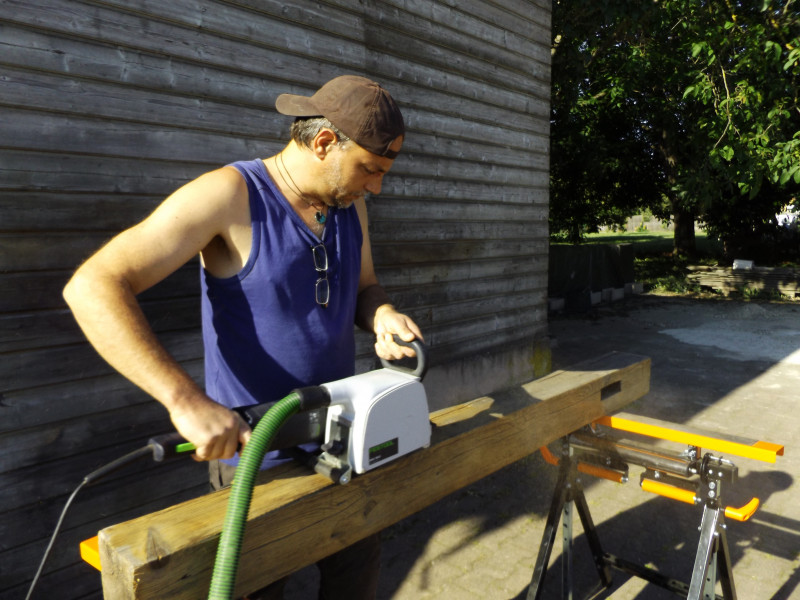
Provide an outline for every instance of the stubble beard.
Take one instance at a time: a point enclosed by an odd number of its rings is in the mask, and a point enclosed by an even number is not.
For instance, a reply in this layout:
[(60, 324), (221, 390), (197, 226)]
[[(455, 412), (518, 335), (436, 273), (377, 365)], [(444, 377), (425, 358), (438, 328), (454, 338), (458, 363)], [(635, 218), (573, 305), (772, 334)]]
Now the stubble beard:
[(331, 206), (344, 209), (349, 207), (357, 200), (364, 198), (365, 193), (355, 193), (346, 187), (342, 173), (341, 164), (337, 162), (328, 173), (326, 177), (326, 182), (331, 192), (327, 203)]

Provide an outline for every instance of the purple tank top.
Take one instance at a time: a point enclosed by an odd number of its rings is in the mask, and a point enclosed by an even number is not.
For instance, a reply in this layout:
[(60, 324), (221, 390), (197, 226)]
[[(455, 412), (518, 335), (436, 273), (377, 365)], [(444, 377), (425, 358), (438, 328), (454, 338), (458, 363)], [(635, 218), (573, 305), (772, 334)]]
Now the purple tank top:
[[(201, 278), (202, 296), (201, 303), (206, 391), (211, 398), (230, 408), (282, 399), (295, 388), (337, 380), (354, 374), (355, 353), (354, 322), (361, 262), (362, 231), (355, 207), (329, 209), (322, 240), (314, 235), (273, 184), (261, 159), (233, 163), (246, 180), (249, 194), (252, 229), (252, 245), (248, 262), (237, 275), (224, 279), (214, 277), (203, 269)], [(316, 303), (315, 286), (320, 274), (316, 270), (311, 248), (324, 243), (328, 261), (330, 300), (326, 308)]]

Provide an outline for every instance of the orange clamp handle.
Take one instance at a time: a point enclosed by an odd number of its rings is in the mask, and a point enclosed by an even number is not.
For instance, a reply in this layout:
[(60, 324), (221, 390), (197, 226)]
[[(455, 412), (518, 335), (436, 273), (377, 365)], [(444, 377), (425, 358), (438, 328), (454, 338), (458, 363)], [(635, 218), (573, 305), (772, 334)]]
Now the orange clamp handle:
[(587, 463), (579, 462), (577, 468), (578, 471), (595, 477), (605, 479), (617, 483), (624, 483), (628, 480), (624, 473), (618, 471)]
[(681, 488), (660, 482), (644, 478), (641, 482), (641, 488), (645, 491), (651, 492), (671, 499), (676, 500), (690, 504), (695, 504), (697, 499), (694, 491)]
[[(691, 504), (697, 503), (698, 499), (693, 491), (684, 489), (660, 482), (647, 479), (643, 479), (641, 483), (642, 489), (668, 498)], [(741, 508), (731, 507), (726, 507), (724, 511), (725, 516), (731, 519), (739, 521), (746, 521), (755, 513), (760, 504), (759, 498), (754, 498)]]
[(754, 498), (744, 506), (740, 508), (730, 507), (726, 507), (724, 513), (726, 517), (739, 521), (747, 521), (756, 511), (760, 504), (759, 498)]
[(558, 458), (554, 456), (547, 446), (543, 446), (539, 449), (545, 461), (551, 465), (558, 466), (559, 462)]

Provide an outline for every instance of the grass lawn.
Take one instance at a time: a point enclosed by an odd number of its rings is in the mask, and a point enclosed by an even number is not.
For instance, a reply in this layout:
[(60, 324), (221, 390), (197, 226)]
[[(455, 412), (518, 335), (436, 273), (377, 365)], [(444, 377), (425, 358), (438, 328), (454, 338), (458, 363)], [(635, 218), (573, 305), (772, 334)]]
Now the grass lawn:
[[(587, 235), (585, 239), (586, 243), (620, 244), (631, 243), (637, 256), (669, 252), (673, 249), (673, 231), (663, 229), (656, 229), (652, 231), (612, 232), (605, 232)], [(695, 235), (698, 255), (705, 259), (712, 259), (721, 255), (721, 243), (708, 238), (705, 232), (697, 231)]]
[(636, 281), (642, 283), (646, 292), (698, 296), (707, 296), (708, 292), (704, 291), (697, 285), (687, 281), (688, 266), (693, 265), (716, 265), (721, 254), (721, 247), (719, 243), (708, 238), (705, 232), (696, 231), (696, 241), (697, 255), (692, 259), (672, 256), (673, 242), (673, 232), (669, 230), (656, 229), (652, 231), (606, 232), (586, 236), (585, 243), (604, 244), (632, 244), (634, 249), (634, 275)]
[[(696, 255), (691, 258), (672, 256), (673, 232), (669, 230), (655, 229), (651, 231), (605, 232), (586, 236), (585, 243), (594, 244), (632, 244), (634, 251), (634, 276), (636, 281), (642, 283), (645, 291), (653, 293), (674, 294), (698, 297), (720, 296), (721, 293), (710, 292), (687, 280), (690, 266), (702, 265), (709, 266), (732, 266), (727, 263), (721, 264), (722, 250), (720, 243), (707, 237), (704, 231), (696, 231)], [(782, 296), (774, 291), (752, 290), (743, 289), (741, 294), (743, 298), (755, 300), (782, 300)], [(799, 266), (795, 263), (786, 264), (780, 266)]]

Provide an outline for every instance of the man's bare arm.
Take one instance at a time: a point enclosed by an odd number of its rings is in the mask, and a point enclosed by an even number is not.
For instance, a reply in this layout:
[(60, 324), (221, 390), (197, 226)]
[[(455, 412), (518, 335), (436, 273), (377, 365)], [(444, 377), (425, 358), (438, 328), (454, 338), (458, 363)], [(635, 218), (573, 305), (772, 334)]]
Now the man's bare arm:
[(416, 354), (411, 348), (397, 345), (392, 338), (395, 334), (405, 341), (409, 342), (417, 338), (423, 340), (420, 329), (412, 319), (396, 310), (385, 291), (379, 283), (375, 273), (368, 230), (368, 223), (366, 206), (363, 200), (358, 200), (356, 206), (361, 224), (363, 236), (361, 273), (359, 283), (359, 292), (356, 310), (356, 325), (367, 331), (373, 331), (376, 336), (375, 350), (378, 356), (388, 360), (398, 359)]
[(204, 249), (219, 236), (229, 236), (230, 226), (239, 219), (235, 210), (241, 191), (238, 174), (223, 169), (203, 176), (181, 188), (166, 200), (143, 222), (119, 234), (80, 267), (65, 287), (64, 297), (87, 338), (104, 359), (122, 374), (165, 406), (175, 427), (187, 439), (196, 445), (198, 458), (206, 460), (232, 456), (239, 444), (247, 441), (249, 429), (234, 413), (210, 399), (159, 342), (138, 305), (136, 295), (162, 280)]

